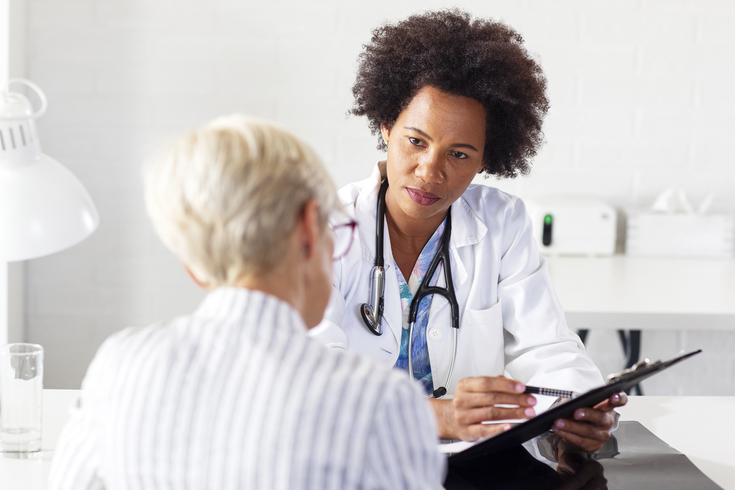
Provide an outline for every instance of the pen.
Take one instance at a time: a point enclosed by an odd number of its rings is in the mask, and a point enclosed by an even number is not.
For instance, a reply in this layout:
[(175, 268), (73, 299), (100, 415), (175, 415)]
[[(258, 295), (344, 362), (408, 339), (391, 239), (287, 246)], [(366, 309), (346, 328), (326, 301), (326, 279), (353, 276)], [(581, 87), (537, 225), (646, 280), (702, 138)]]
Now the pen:
[(563, 398), (572, 399), (576, 397), (577, 393), (570, 391), (548, 388), (530, 386), (526, 386), (524, 393), (529, 394), (538, 394), (542, 395), (559, 397)]

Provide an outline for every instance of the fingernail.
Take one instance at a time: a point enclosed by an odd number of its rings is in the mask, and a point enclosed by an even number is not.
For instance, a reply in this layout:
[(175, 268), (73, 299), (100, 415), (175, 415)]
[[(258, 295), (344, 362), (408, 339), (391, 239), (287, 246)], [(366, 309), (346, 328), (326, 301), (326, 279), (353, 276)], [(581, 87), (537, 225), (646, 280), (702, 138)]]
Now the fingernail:
[(518, 383), (518, 384), (515, 385), (515, 390), (520, 393), (526, 390), (523, 384)]
[(508, 424), (503, 426), (503, 431), (507, 431), (511, 429), (512, 427), (512, 425)]
[(554, 424), (554, 427), (558, 429), (562, 429), (565, 427), (565, 423), (561, 420), (557, 420)]
[(532, 406), (536, 404), (537, 402), (534, 396), (529, 396), (527, 400), (527, 403)]
[(619, 402), (620, 398), (621, 397), (617, 394), (614, 394), (612, 397), (613, 402)]
[(531, 417), (535, 416), (535, 412), (534, 409), (530, 408), (526, 408), (524, 411), (524, 413), (527, 417)]
[(575, 418), (579, 419), (583, 419), (585, 415), (583, 411), (581, 410), (579, 410), (575, 412)]

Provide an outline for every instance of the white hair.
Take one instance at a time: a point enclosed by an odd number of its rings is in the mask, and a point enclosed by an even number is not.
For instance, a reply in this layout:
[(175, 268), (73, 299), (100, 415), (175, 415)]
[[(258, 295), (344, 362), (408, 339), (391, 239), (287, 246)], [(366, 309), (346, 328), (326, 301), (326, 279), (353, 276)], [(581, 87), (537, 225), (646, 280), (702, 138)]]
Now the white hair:
[(162, 156), (153, 160), (145, 169), (145, 194), (148, 213), (158, 234), (166, 246), (184, 262), (198, 279), (211, 288), (233, 284), (246, 275), (261, 274), (275, 266), (285, 255), (289, 238), (306, 203), (316, 198), (321, 223), (326, 226), (328, 216), (340, 207), (334, 185), (316, 154), (305, 144), (286, 130), (264, 121), (239, 115), (220, 118), (179, 138)]

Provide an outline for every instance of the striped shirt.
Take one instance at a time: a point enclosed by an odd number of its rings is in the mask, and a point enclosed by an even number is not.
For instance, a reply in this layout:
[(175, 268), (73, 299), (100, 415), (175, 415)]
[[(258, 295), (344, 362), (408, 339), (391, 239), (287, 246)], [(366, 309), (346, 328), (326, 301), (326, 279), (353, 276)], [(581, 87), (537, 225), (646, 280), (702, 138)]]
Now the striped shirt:
[(112, 336), (101, 346), (83, 381), (80, 399), (58, 441), (50, 478), (50, 489), (62, 489), (431, 489), (440, 487), (446, 463), (438, 451), (434, 416), (420, 389), (408, 381), (404, 373), (378, 365), (355, 354), (328, 350), (310, 339), (301, 317), (290, 305), (264, 293), (238, 288), (220, 288), (210, 293), (194, 314), (141, 329), (126, 329)]

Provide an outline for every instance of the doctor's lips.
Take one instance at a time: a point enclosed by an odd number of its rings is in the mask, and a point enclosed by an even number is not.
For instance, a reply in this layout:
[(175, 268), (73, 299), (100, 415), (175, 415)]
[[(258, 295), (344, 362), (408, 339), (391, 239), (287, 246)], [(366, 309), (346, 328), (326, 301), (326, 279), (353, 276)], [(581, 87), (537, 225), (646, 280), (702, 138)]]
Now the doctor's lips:
[(416, 189), (407, 187), (406, 189), (411, 199), (418, 204), (427, 206), (436, 203), (440, 198), (432, 193), (426, 192)]

